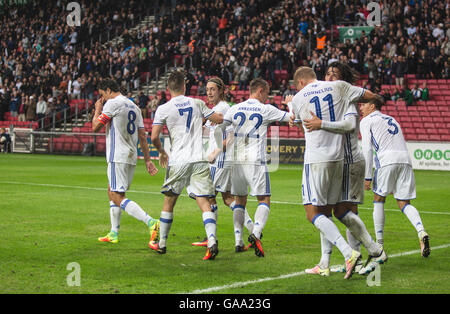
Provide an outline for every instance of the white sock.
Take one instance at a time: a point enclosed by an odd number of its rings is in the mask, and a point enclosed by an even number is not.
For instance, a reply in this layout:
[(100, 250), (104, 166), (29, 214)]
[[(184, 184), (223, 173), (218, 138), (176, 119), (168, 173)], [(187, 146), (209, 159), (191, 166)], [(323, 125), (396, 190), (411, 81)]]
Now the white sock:
[(204, 225), (208, 242), (208, 247), (210, 247), (216, 243), (216, 226), (215, 213), (211, 212), (204, 212), (202, 215)]
[(340, 220), (347, 228), (347, 236), (349, 240), (349, 245), (355, 250), (360, 251), (360, 245), (361, 243), (365, 246), (371, 256), (379, 256), (381, 253), (381, 249), (379, 245), (373, 240), (366, 228), (364, 223), (356, 213), (355, 215), (352, 211), (348, 211)]
[(377, 242), (382, 245), (383, 245), (384, 241), (383, 235), (385, 222), (384, 203), (382, 202), (374, 202), (373, 218), (376, 237)]
[(118, 233), (120, 228), (120, 222), (122, 211), (120, 207), (116, 205), (115, 204), (113, 201), (110, 201), (110, 215), (111, 227), (111, 231)]
[(346, 235), (347, 241), (351, 248), (356, 251), (361, 252), (360, 246), (361, 242), (356, 238), (353, 235), (351, 231), (347, 228), (346, 231)]
[(241, 246), (244, 244), (243, 239), (243, 230), (245, 215), (245, 209), (243, 206), (239, 205), (235, 205), (233, 211), (233, 221), (234, 227), (235, 241), (235, 245), (237, 246)]
[(407, 204), (402, 210), (403, 214), (404, 213), (411, 223), (416, 229), (418, 233), (422, 231), (424, 231), (424, 229), (420, 215), (416, 208), (410, 204)]
[(135, 218), (143, 222), (148, 226), (148, 222), (153, 218), (147, 214), (137, 203), (128, 199), (125, 199), (121, 202), (120, 207), (130, 215)]
[(247, 210), (244, 208), (245, 219), (244, 220), (244, 225), (250, 234), (252, 234), (254, 229), (254, 223), (249, 215)]
[(253, 229), (253, 234), (259, 239), (260, 239), (262, 231), (264, 228), (268, 218), (270, 211), (270, 207), (265, 203), (259, 203), (255, 215), (255, 221)]
[(216, 204), (212, 204), (213, 205), (210, 205), (211, 210), (215, 215), (215, 219), (217, 224), (218, 216), (218, 205)]
[(340, 233), (336, 225), (323, 214), (319, 214), (313, 218), (312, 222), (315, 227), (322, 233), (323, 233), (326, 238), (338, 248), (343, 255), (346, 260), (350, 258), (352, 254), (352, 249), (345, 240)]
[[(319, 265), (321, 269), (329, 268), (330, 263), (330, 259), (332, 252), (333, 244), (321, 233), (320, 232), (321, 248), (321, 258), (319, 264)], [(333, 219), (331, 215), (330, 217), (326, 217), (332, 221), (333, 221)]]
[[(245, 217), (244, 221), (244, 225), (250, 234), (254, 233), (253, 232), (254, 224), (251, 218), (248, 213), (248, 211), (244, 208)], [(234, 211), (234, 206), (235, 208), (236, 203), (234, 200), (230, 205), (229, 207)]]
[(159, 247), (162, 248), (166, 247), (166, 243), (171, 226), (173, 222), (173, 213), (171, 212), (162, 211), (160, 215), (160, 236)]

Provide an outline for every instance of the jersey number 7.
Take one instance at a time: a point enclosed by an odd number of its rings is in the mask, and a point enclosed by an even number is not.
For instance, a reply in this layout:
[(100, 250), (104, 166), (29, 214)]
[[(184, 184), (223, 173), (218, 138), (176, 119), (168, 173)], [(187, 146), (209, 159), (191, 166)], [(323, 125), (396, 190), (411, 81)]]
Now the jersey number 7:
[(193, 108), (191, 107), (187, 107), (189, 108), (179, 109), (178, 109), (180, 116), (183, 116), (186, 111), (188, 115), (188, 117), (187, 115), (186, 128), (186, 133), (189, 133), (190, 128), (191, 124)]

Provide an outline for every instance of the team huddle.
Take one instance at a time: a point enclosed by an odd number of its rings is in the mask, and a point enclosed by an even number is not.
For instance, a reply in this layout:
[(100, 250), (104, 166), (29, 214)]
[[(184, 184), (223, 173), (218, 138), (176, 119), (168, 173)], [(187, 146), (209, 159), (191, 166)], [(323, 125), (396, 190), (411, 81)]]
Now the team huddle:
[[(196, 201), (201, 211), (206, 235), (204, 240), (192, 245), (206, 247), (205, 260), (214, 260), (219, 253), (217, 235), (218, 207), (216, 197), (219, 191), (222, 195), (223, 203), (232, 210), (236, 253), (253, 249), (258, 257), (266, 256), (262, 244), (263, 231), (269, 216), (271, 191), (266, 151), (268, 126), (275, 122), (288, 122), (291, 126), (305, 129), (304, 165), (301, 184), (303, 201), (307, 219), (319, 230), (322, 252), (321, 261), (314, 267), (304, 271), (309, 274), (330, 276), (330, 257), (333, 245), (344, 255), (345, 262), (341, 270), (347, 280), (355, 272), (365, 276), (389, 259), (383, 247), (384, 203), (387, 195), (393, 194), (400, 208), (417, 231), (423, 258), (430, 255), (429, 235), (425, 232), (418, 210), (409, 202), (416, 197), (414, 175), (403, 135), (399, 124), (395, 119), (380, 112), (383, 101), (380, 96), (354, 85), (355, 76), (348, 66), (335, 61), (327, 69), (325, 81), (319, 81), (311, 68), (299, 67), (294, 75), (294, 84), (298, 92), (295, 96), (287, 98), (289, 113), (266, 104), (271, 88), (265, 80), (257, 78), (250, 82), (250, 99), (230, 107), (224, 100), (225, 85), (219, 77), (209, 78), (207, 85), (208, 102), (213, 106), (210, 110), (203, 101), (185, 96), (186, 88), (184, 73), (177, 71), (171, 73), (167, 82), (171, 100), (157, 108), (152, 128), (151, 141), (159, 153), (159, 165), (167, 169), (161, 191), (164, 195), (164, 203), (159, 219), (152, 218), (136, 203), (125, 196), (133, 177), (137, 156), (137, 140), (141, 145), (147, 170), (153, 176), (159, 171), (151, 161), (141, 111), (136, 105), (121, 94), (116, 83), (108, 79), (102, 81), (98, 87), (101, 98), (96, 102), (92, 129), (97, 132), (106, 125), (111, 231), (98, 241), (117, 243), (120, 224), (121, 209), (144, 223), (149, 227), (150, 238), (149, 247), (160, 254), (166, 254), (169, 233), (174, 217), (173, 211), (177, 200), (185, 187), (189, 196)], [(358, 205), (364, 202), (364, 189), (369, 190), (373, 184), (374, 208), (373, 214), (376, 242), (372, 238), (358, 214)], [(253, 221), (247, 210), (247, 198), (249, 194), (257, 198), (257, 206)], [(168, 129), (171, 147), (170, 153), (165, 151), (160, 138), (164, 125)], [(347, 227), (346, 241), (332, 219), (333, 215)], [(367, 249), (369, 255), (365, 264), (361, 262), (360, 244)], [(210, 132), (208, 149), (204, 150), (203, 135), (205, 129)], [(244, 226), (248, 231), (248, 246), (244, 240)], [(358, 140), (360, 132), (362, 137), (362, 150)]]

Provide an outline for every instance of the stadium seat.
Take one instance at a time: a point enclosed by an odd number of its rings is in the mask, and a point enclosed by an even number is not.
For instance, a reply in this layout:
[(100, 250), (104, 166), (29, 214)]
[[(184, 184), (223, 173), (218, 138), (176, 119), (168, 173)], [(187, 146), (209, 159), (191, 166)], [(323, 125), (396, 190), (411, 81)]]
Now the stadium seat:
[(417, 139), (419, 141), (427, 141), (429, 140), (429, 136), (426, 134), (418, 134)]

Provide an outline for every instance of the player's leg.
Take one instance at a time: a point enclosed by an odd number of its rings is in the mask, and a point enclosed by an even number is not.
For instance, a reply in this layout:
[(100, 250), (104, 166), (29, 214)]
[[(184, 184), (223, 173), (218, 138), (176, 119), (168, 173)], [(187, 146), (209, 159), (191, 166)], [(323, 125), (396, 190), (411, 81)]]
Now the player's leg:
[(271, 195), (270, 178), (267, 166), (263, 165), (259, 165), (246, 167), (245, 172), (246, 179), (250, 186), (250, 194), (257, 197), (258, 205), (255, 213), (254, 226), (253, 231), (248, 240), (252, 245), (255, 250), (255, 254), (259, 257), (264, 257), (264, 252), (261, 241), (263, 230), (267, 222), (270, 212), (270, 197)]
[(164, 195), (164, 199), (163, 208), (160, 214), (158, 240), (152, 241), (149, 243), (149, 247), (153, 250), (161, 254), (166, 254), (167, 240), (173, 221), (173, 210), (179, 196), (184, 188), (187, 181), (187, 177), (189, 168), (187, 165), (178, 165), (176, 166), (171, 166), (167, 168), (164, 182), (160, 192)]
[(346, 275), (343, 277), (346, 279), (350, 278), (360, 257), (360, 253), (352, 249), (341, 235), (336, 225), (324, 215), (327, 205), (335, 205), (338, 200), (342, 190), (342, 183), (343, 161), (334, 162), (311, 164), (306, 164), (304, 170), (303, 185), (306, 189), (304, 201), (305, 208), (308, 220), (332, 243), (338, 248), (343, 255), (346, 261)]
[(154, 241), (150, 241), (149, 246), (151, 249), (161, 254), (166, 254), (167, 241), (168, 237), (173, 221), (173, 210), (176, 203), (179, 195), (171, 191), (166, 191), (164, 194), (163, 208), (160, 214), (159, 225), (159, 241), (155, 240)]
[(385, 215), (384, 208), (385, 204), (386, 196), (392, 192), (392, 182), (396, 179), (392, 178), (391, 179), (393, 171), (391, 166), (386, 166), (375, 170), (373, 178), (373, 185), (372, 189), (374, 193), (373, 204), (373, 217), (376, 240), (380, 245), (384, 246), (384, 235)]
[[(362, 243), (366, 248), (369, 255), (366, 264), (363, 266), (361, 262), (354, 268), (358, 273), (366, 275), (373, 271), (378, 264), (382, 264), (386, 262), (388, 258), (381, 245), (374, 241), (367, 230), (364, 223), (354, 211), (357, 211), (357, 205), (346, 202), (338, 204), (336, 208), (335, 215), (347, 228), (350, 238), (353, 237), (355, 242)], [(359, 252), (360, 252), (359, 247), (351, 247)]]
[(414, 174), (411, 166), (406, 164), (398, 165), (398, 174), (397, 183), (394, 192), (394, 196), (396, 199), (399, 207), (416, 230), (419, 238), (421, 250), (421, 255), (424, 257), (428, 257), (430, 253), (429, 237), (425, 230), (422, 220), (418, 211), (409, 201), (416, 198), (415, 181)]
[(237, 164), (232, 167), (231, 172), (231, 194), (234, 195), (234, 201), (230, 205), (233, 211), (233, 221), (235, 240), (235, 251), (240, 252), (245, 251), (246, 248), (244, 244), (243, 236), (243, 232), (245, 221), (248, 190), (248, 183), (244, 174), (244, 165)]
[[(209, 197), (209, 202), (211, 210), (215, 215), (215, 218), (217, 224), (218, 216), (218, 208), (216, 199), (217, 195), (217, 190), (216, 193), (216, 197), (210, 198)], [(192, 243), (193, 246), (202, 247), (207, 247), (208, 243), (208, 238), (204, 236), (203, 240), (195, 242)], [(196, 198), (193, 194), (189, 192), (189, 188), (188, 190), (188, 194), (189, 194), (191, 198), (196, 199)]]
[[(220, 184), (222, 186), (226, 188), (220, 190), (224, 204), (233, 210), (235, 204), (235, 198), (231, 192), (232, 182), (231, 176), (232, 172), (232, 168), (224, 168), (222, 177), (221, 175)], [(249, 234), (252, 234), (254, 225), (253, 221), (249, 215), (247, 210), (244, 205), (244, 216), (245, 214), (244, 225), (247, 230), (248, 230)]]
[(110, 200), (110, 217), (111, 227), (110, 231), (107, 235), (103, 237), (99, 237), (98, 240), (101, 242), (118, 243), (118, 235), (120, 227), (120, 221), (122, 212), (121, 208), (114, 203), (111, 198), (111, 195), (110, 188), (108, 185), (108, 196)]
[(207, 163), (195, 163), (190, 165), (191, 169), (190, 174), (189, 188), (196, 197), (197, 203), (202, 212), (202, 216), (206, 234), (208, 239), (207, 250), (204, 260), (213, 260), (218, 253), (217, 232), (216, 215), (212, 210), (210, 204), (209, 199), (215, 197), (215, 191), (210, 173), (209, 167)]

